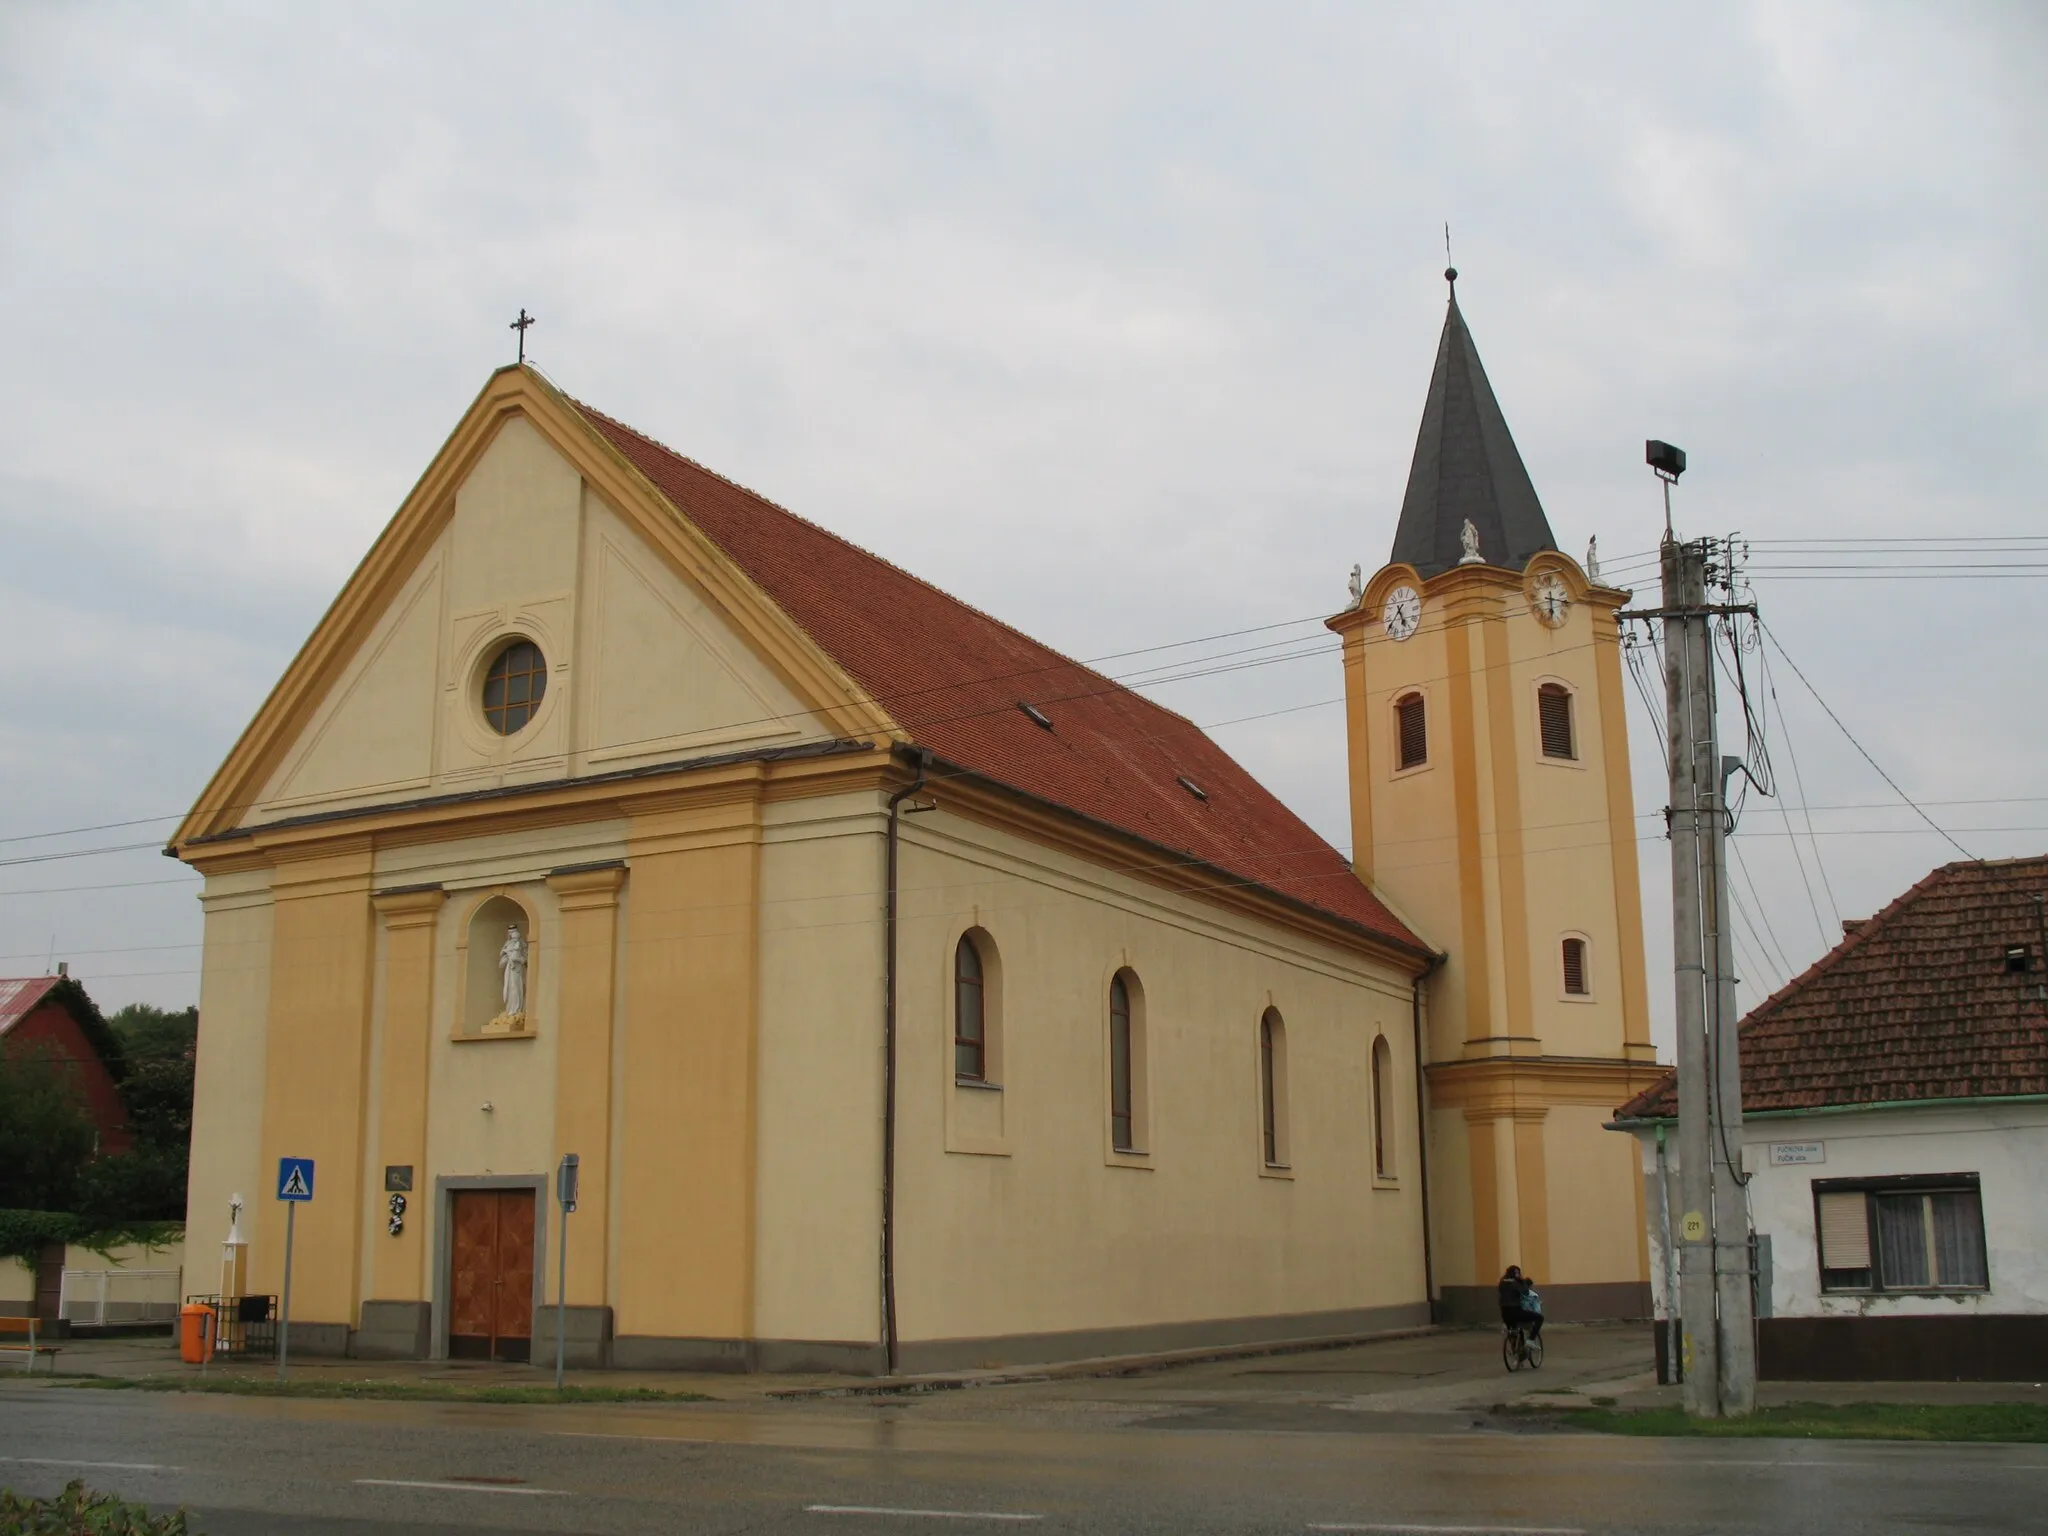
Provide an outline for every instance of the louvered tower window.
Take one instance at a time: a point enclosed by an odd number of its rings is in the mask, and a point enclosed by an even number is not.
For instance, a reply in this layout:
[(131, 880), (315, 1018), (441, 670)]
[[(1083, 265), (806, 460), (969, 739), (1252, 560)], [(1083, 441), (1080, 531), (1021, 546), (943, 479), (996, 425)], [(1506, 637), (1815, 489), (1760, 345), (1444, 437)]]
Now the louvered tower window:
[(1539, 723), (1543, 756), (1568, 760), (1576, 758), (1572, 701), (1571, 691), (1560, 684), (1543, 684), (1538, 691)]
[(1588, 996), (1590, 991), (1587, 979), (1586, 955), (1587, 945), (1583, 938), (1569, 937), (1562, 940), (1562, 967), (1565, 994), (1572, 996)]
[(1398, 768), (1404, 770), (1418, 766), (1427, 761), (1427, 732), (1424, 697), (1419, 693), (1410, 693), (1396, 703), (1398, 738)]

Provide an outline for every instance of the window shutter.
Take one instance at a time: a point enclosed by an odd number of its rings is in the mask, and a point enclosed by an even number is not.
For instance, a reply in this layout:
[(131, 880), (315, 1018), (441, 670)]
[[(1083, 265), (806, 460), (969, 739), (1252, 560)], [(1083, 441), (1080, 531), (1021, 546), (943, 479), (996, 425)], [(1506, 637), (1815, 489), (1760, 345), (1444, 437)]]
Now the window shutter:
[(1568, 938), (1563, 941), (1562, 950), (1564, 989), (1568, 995), (1582, 996), (1588, 993), (1585, 971), (1585, 941), (1577, 938)]
[(1821, 1193), (1818, 1200), (1822, 1270), (1867, 1270), (1872, 1265), (1866, 1194), (1859, 1190)]
[(1539, 719), (1542, 751), (1544, 756), (1569, 760), (1576, 757), (1573, 735), (1572, 696), (1567, 688), (1554, 684), (1545, 684), (1539, 690)]
[(1397, 705), (1399, 740), (1399, 768), (1405, 769), (1420, 765), (1427, 760), (1427, 740), (1424, 698), (1418, 693), (1402, 698)]

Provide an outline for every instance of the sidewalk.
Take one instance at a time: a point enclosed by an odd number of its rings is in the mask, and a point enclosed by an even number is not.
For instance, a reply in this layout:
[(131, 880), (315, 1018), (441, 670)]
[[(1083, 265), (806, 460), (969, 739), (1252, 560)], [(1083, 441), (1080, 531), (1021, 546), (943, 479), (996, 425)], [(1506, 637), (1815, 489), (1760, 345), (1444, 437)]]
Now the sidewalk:
[[(987, 1418), (1069, 1412), (1134, 1423), (1195, 1410), (1307, 1407), (1414, 1421), (1468, 1420), (1498, 1405), (1643, 1408), (1678, 1404), (1682, 1388), (1656, 1386), (1647, 1325), (1552, 1325), (1546, 1331), (1549, 1356), (1542, 1371), (1505, 1372), (1492, 1330), (1428, 1330), (1344, 1346), (1198, 1358), (1136, 1357), (883, 1380), (839, 1375), (570, 1370), (564, 1380), (574, 1387), (697, 1394), (712, 1404), (761, 1407), (854, 1402), (917, 1404), (920, 1417)], [(0, 1356), (0, 1386), (49, 1383), (82, 1376), (158, 1380), (230, 1375), (268, 1381), (275, 1375), (272, 1362), (184, 1364), (166, 1337), (67, 1341), (50, 1377), (47, 1360), (29, 1377), (12, 1357)], [(1767, 1383), (1759, 1389), (1759, 1404), (1884, 1402), (1942, 1404), (2048, 1402), (2048, 1385), (2036, 1383), (1871, 1382)], [(288, 1366), (293, 1381), (442, 1383), (469, 1386), (551, 1387), (552, 1365), (297, 1358)]]

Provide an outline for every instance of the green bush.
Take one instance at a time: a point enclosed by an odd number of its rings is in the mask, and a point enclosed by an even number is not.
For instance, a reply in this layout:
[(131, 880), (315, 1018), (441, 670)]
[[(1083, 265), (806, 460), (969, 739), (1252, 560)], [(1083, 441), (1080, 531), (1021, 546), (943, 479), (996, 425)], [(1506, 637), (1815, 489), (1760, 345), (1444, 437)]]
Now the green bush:
[(97, 1136), (75, 1068), (46, 1047), (33, 1047), (0, 1056), (0, 1206), (48, 1210), (68, 1208), (73, 1203), (79, 1171), (92, 1156)]
[(72, 1480), (60, 1494), (50, 1499), (25, 1498), (0, 1489), (0, 1536), (196, 1536), (183, 1510), (153, 1518), (143, 1506), (126, 1503), (109, 1494), (89, 1494), (80, 1480)]
[(0, 1208), (0, 1260), (11, 1258), (32, 1269), (43, 1246), (52, 1242), (73, 1244), (104, 1255), (121, 1246), (130, 1244), (163, 1248), (183, 1238), (182, 1222), (154, 1220), (97, 1220), (60, 1212)]

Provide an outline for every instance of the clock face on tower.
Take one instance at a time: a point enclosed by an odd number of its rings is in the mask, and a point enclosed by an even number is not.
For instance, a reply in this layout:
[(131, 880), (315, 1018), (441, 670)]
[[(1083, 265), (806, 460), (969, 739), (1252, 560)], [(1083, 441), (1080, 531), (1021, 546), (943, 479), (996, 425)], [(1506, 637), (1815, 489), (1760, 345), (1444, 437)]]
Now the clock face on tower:
[(1420, 595), (1411, 587), (1403, 585), (1393, 589), (1386, 598), (1382, 613), (1383, 628), (1390, 639), (1401, 642), (1416, 632), (1420, 617)]
[(1564, 624), (1570, 605), (1569, 593), (1561, 576), (1553, 571), (1542, 574), (1531, 583), (1529, 594), (1531, 606), (1537, 618), (1547, 627), (1556, 628)]

